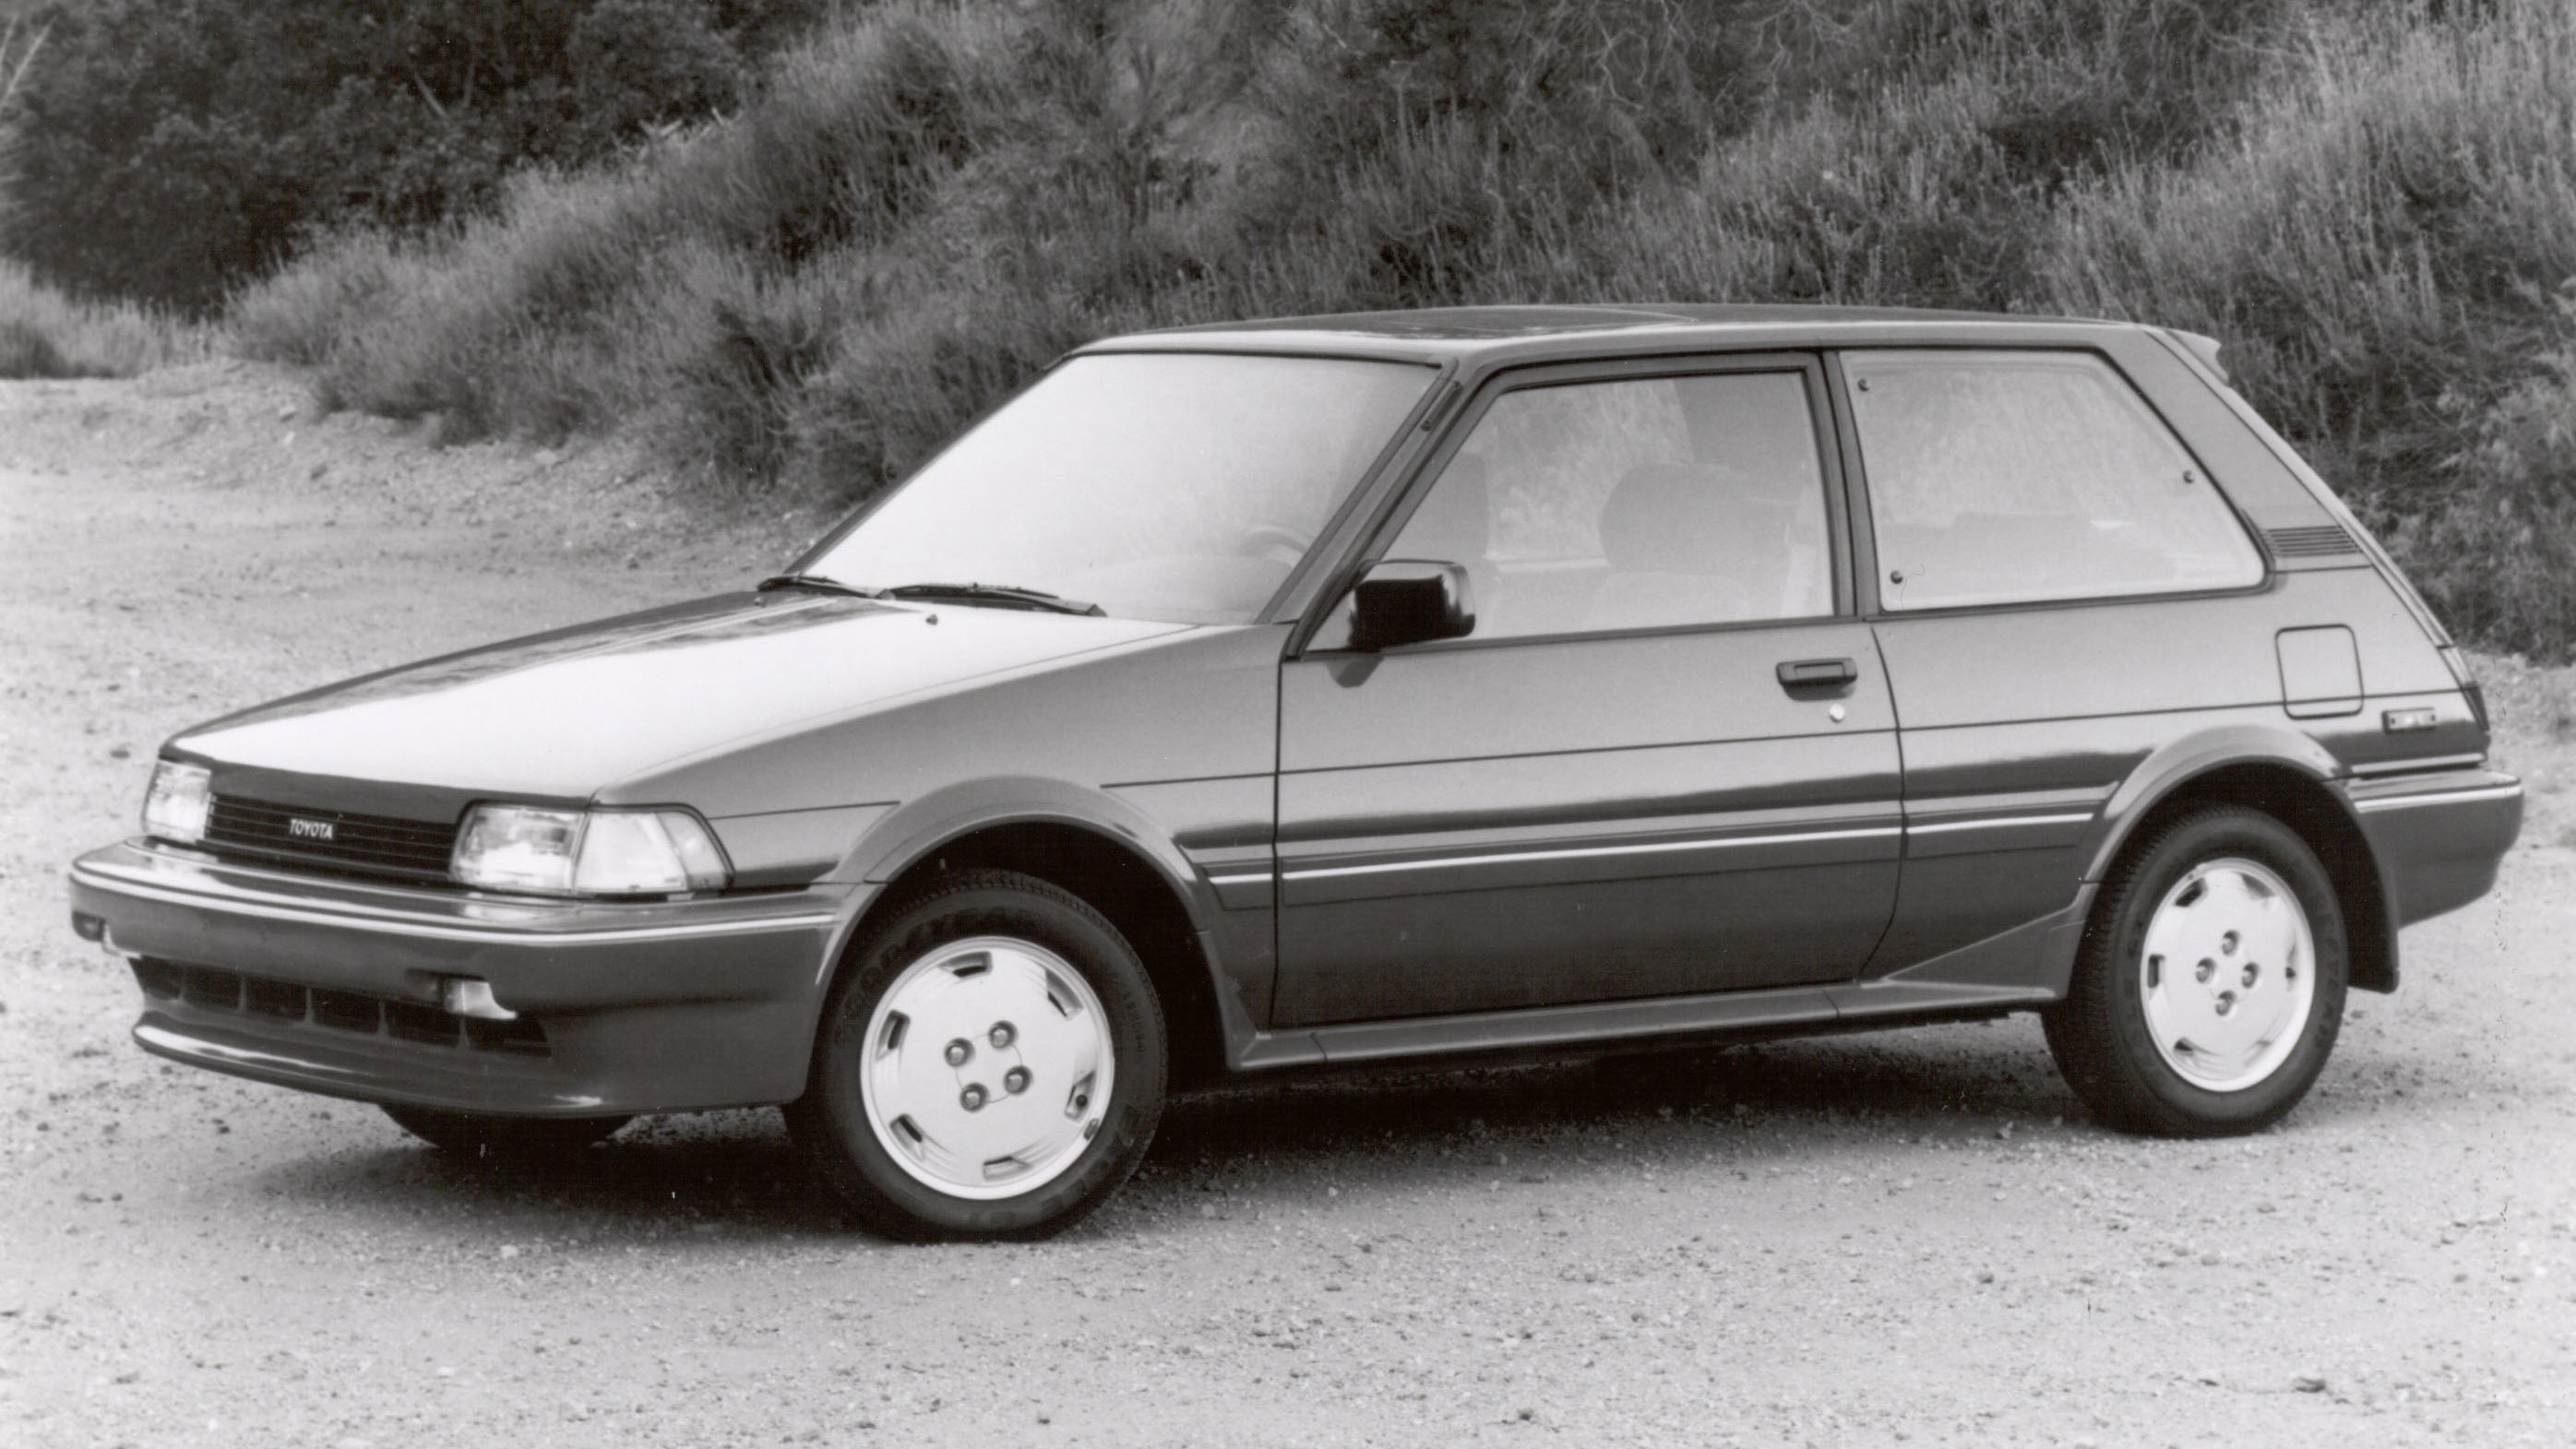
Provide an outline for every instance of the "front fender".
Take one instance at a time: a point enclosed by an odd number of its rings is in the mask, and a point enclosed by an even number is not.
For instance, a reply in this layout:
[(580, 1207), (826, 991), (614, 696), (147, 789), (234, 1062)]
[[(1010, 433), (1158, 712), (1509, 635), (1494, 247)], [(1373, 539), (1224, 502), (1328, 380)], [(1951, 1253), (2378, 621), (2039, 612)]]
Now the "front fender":
[(1188, 912), (1193, 931), (1209, 931), (1220, 909), (1213, 888), (1161, 826), (1129, 803), (1101, 789), (1043, 777), (994, 777), (948, 785), (898, 807), (873, 824), (827, 880), (883, 885), (928, 857), (941, 845), (981, 829), (1010, 824), (1058, 824), (1087, 829), (1120, 842), (1151, 865)]

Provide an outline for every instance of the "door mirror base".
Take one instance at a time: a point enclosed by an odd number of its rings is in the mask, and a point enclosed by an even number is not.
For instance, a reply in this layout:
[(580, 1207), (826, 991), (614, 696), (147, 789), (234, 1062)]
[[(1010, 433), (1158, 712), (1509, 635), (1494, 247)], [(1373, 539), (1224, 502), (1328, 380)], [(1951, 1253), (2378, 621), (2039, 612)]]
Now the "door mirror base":
[(1351, 648), (1368, 653), (1405, 645), (1470, 635), (1476, 623), (1468, 573), (1461, 564), (1426, 560), (1384, 560), (1365, 569), (1353, 588)]

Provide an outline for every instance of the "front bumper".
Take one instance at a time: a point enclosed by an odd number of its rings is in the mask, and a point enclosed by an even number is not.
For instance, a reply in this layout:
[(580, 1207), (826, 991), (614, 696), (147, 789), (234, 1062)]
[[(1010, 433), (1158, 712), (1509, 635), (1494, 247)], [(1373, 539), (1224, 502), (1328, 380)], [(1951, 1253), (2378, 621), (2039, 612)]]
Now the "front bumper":
[(2349, 781), (2344, 789), (2379, 867), (2394, 926), (2408, 924), (2467, 905), (2491, 889), (2501, 862), (2520, 832), (2524, 791), (2517, 777), (2479, 767)]
[[(146, 994), (134, 1037), (149, 1052), (240, 1076), (355, 1099), (481, 1112), (570, 1116), (778, 1103), (800, 1096), (834, 940), (862, 903), (860, 890), (841, 886), (662, 903), (534, 902), (331, 880), (226, 863), (195, 853), (129, 841), (82, 856), (71, 872), (74, 926), (136, 963)], [(479, 977), (520, 1021), (501, 1025), (447, 1017), (438, 1005), (444, 980)]]

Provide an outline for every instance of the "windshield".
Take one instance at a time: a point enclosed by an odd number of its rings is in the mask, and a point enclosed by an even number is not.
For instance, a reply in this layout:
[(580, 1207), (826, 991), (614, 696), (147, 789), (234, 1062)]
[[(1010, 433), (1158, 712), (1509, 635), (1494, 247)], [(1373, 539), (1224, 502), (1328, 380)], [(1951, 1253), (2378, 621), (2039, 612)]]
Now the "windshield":
[(1435, 376), (1428, 366), (1335, 359), (1207, 354), (1104, 354), (1073, 358), (953, 443), (805, 565), (804, 571), (870, 590), (932, 584), (1043, 592), (1121, 616), (1199, 623), (1252, 623)]

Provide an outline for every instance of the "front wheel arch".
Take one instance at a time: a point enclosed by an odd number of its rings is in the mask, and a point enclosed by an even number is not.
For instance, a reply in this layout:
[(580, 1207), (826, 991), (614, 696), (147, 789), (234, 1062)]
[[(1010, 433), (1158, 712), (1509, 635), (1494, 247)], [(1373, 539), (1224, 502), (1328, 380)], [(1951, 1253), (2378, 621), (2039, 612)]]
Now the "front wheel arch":
[(849, 954), (880, 921), (944, 877), (968, 870), (1001, 870), (1027, 875), (1064, 890), (1109, 919), (1140, 957), (1163, 1005), (1173, 1087), (1205, 1086), (1226, 1070), (1227, 1029), (1217, 992), (1231, 989), (1211, 956), (1188, 904), (1162, 869), (1138, 850), (1101, 830), (1065, 820), (1043, 817), (1006, 819), (978, 824), (912, 854), (850, 929), (825, 985), (849, 968)]

